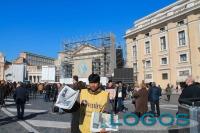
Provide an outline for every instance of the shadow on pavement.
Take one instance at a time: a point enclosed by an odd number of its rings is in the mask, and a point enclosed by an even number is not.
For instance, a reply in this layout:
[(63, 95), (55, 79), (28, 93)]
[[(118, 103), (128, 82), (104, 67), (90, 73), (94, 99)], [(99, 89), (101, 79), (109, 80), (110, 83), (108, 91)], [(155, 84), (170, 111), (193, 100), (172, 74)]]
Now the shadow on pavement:
[[(17, 122), (19, 119), (18, 120), (16, 116), (12, 117), (8, 117), (1, 119), (0, 120), (0, 126), (1, 126), (15, 122)], [(31, 119), (39, 115), (46, 114), (49, 112), (43, 112), (41, 113), (33, 113), (28, 115), (24, 117), (24, 121), (25, 120)]]

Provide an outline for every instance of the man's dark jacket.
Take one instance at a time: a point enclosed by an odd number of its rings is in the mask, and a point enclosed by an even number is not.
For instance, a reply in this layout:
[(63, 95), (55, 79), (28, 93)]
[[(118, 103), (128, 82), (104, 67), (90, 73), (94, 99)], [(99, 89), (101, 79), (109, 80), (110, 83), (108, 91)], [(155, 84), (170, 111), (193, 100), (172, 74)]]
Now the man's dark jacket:
[(161, 96), (161, 89), (159, 87), (153, 86), (154, 87), (150, 87), (148, 91), (149, 95), (149, 100), (150, 102), (154, 102), (159, 101), (159, 97)]
[(21, 101), (25, 103), (28, 95), (27, 90), (28, 89), (21, 87), (16, 88), (16, 91), (15, 91), (13, 96), (16, 101), (20, 100)]
[(192, 84), (183, 89), (178, 101), (179, 101), (180, 105), (182, 102), (183, 101), (189, 99), (187, 100), (191, 99), (190, 100), (194, 99), (198, 99), (199, 98), (200, 100), (200, 85), (195, 83)]

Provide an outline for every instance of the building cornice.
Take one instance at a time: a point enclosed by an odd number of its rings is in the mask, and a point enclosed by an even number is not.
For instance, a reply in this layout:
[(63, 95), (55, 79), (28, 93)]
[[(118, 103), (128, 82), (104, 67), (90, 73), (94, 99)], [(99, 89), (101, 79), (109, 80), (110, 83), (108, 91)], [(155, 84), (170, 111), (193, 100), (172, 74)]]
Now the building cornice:
[(200, 1), (198, 0), (181, 0), (183, 1), (178, 1), (158, 11), (143, 18), (136, 21), (135, 22), (135, 27), (131, 28), (126, 31), (126, 35), (124, 37), (126, 38), (133, 35), (137, 34), (143, 31), (151, 29), (153, 27), (168, 21), (184, 15), (189, 13), (198, 9), (200, 9)]
[(31, 56), (34, 56), (47, 59), (51, 60), (55, 60), (55, 58), (49, 57), (46, 56), (33, 53), (24, 51), (25, 52), (20, 52), (23, 53), (24, 53)]
[(180, 1), (181, 0), (177, 1), (159, 10), (144, 17), (140, 19), (135, 21), (134, 24), (134, 25), (138, 25), (139, 24), (146, 20), (150, 19), (157, 16), (158, 15), (159, 17), (161, 13), (166, 12), (177, 6), (179, 6), (179, 5), (184, 3), (190, 0), (182, 0)]

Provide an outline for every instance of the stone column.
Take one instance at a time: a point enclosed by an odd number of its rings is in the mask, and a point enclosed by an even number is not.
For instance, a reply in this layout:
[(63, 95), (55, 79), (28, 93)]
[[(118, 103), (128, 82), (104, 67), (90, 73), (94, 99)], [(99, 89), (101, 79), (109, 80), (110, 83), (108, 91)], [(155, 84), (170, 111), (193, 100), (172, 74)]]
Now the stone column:
[(36, 76), (33, 76), (34, 83), (36, 83)]
[(33, 81), (32, 80), (32, 76), (29, 76), (29, 79), (32, 83)]
[(37, 84), (39, 81), (39, 76), (37, 76)]

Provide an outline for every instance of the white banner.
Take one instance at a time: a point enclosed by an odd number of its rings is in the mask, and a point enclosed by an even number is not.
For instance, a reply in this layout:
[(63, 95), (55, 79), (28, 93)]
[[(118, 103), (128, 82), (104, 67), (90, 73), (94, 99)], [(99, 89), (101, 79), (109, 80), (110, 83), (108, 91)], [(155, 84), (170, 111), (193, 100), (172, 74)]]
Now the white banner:
[(61, 91), (58, 96), (55, 106), (56, 106), (63, 109), (71, 109), (73, 106), (79, 94), (79, 90), (77, 91), (74, 90), (68, 86), (65, 86)]

